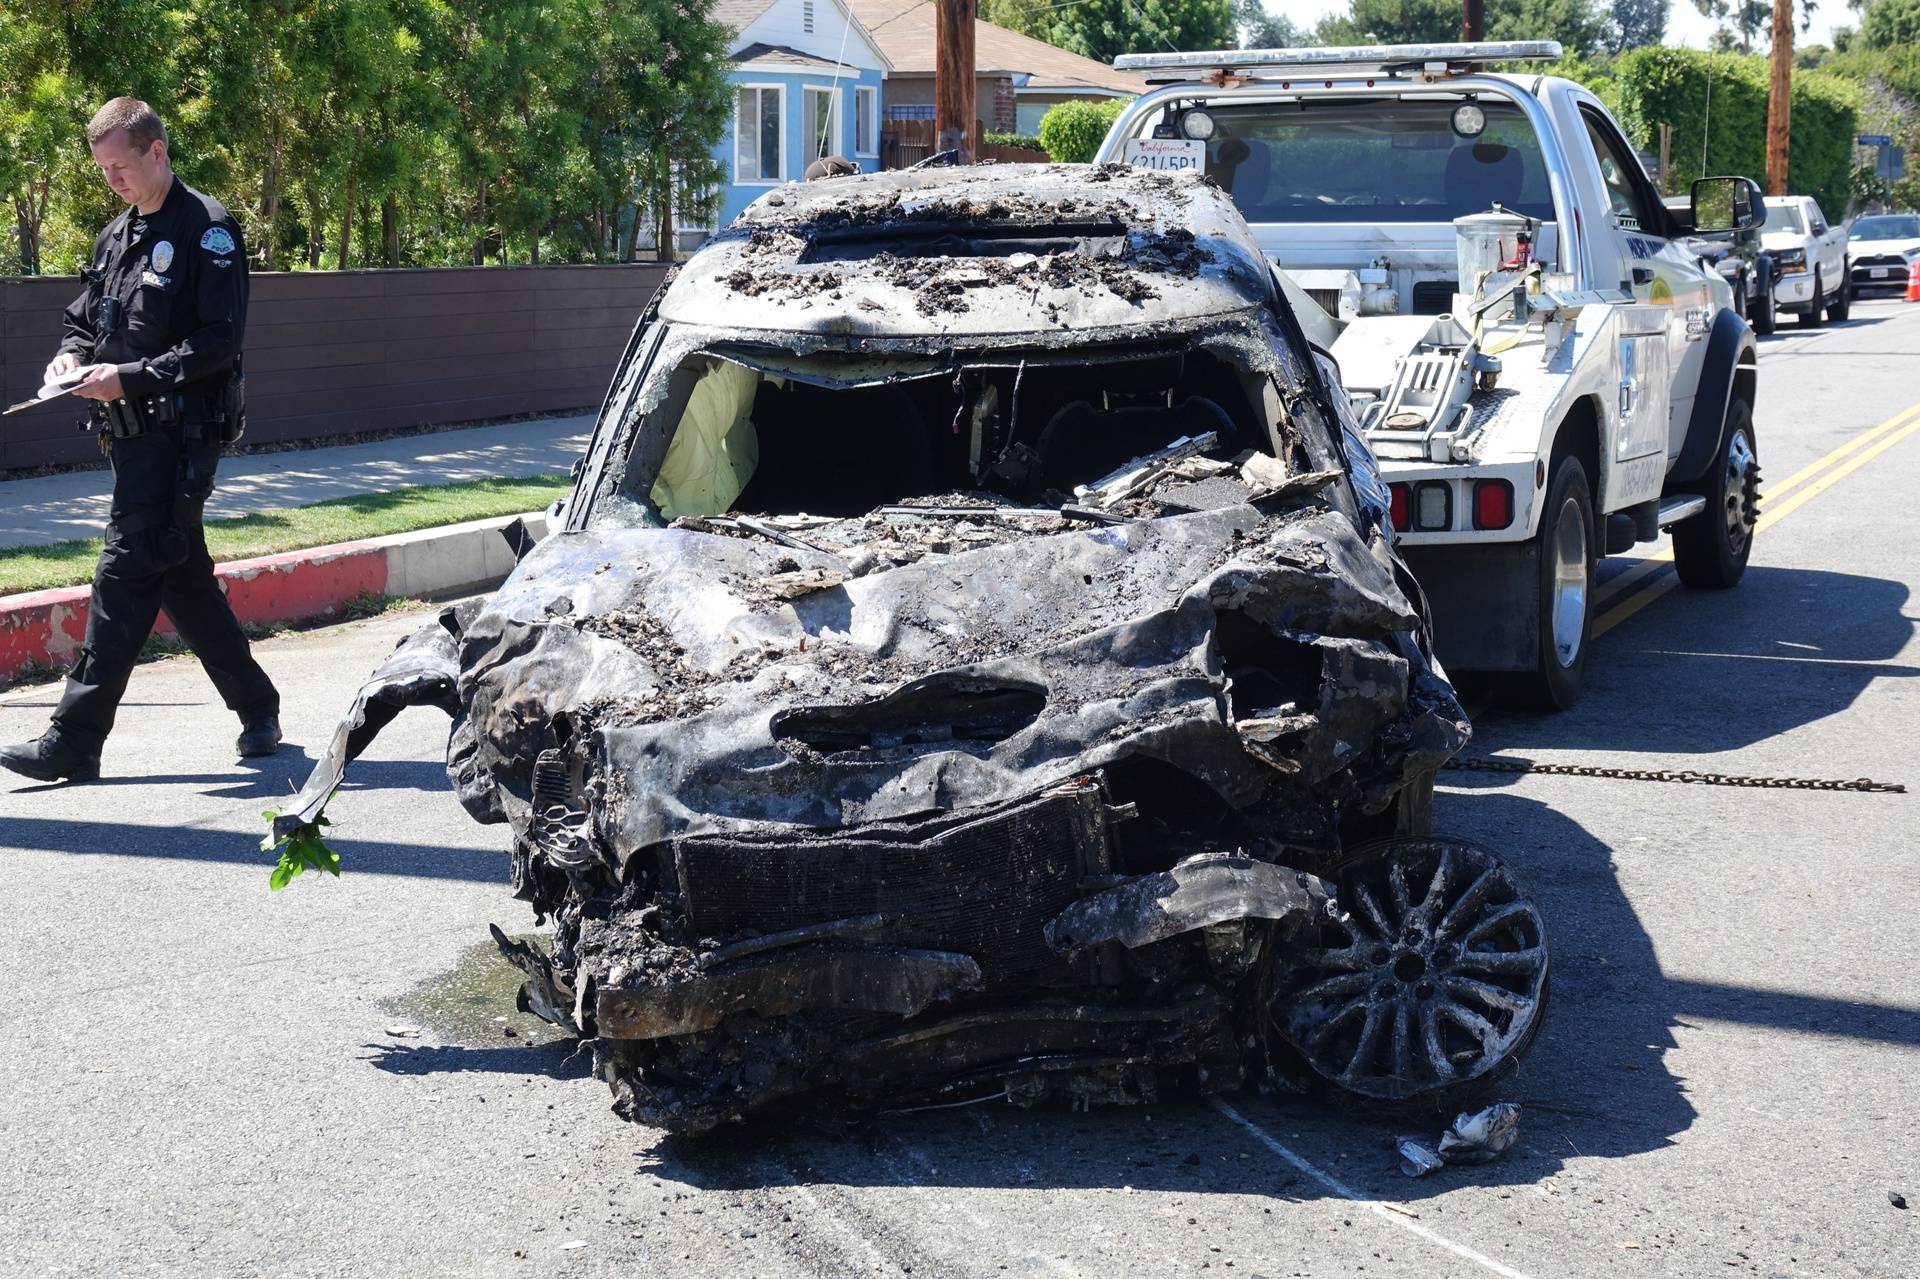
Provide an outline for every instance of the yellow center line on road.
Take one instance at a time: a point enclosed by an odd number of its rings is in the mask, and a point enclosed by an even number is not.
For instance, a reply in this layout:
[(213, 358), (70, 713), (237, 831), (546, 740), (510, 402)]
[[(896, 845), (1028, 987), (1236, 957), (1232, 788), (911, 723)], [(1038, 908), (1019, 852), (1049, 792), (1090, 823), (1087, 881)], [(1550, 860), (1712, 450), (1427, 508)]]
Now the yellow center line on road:
[[(1897, 429), (1911, 424), (1920, 413), (1920, 404), (1916, 404), (1874, 427), (1857, 435), (1806, 466), (1777, 482), (1765, 484), (1761, 491), (1762, 503), (1776, 501), (1821, 471)], [(1673, 553), (1670, 540), (1655, 551), (1594, 589), (1596, 607), (1605, 604), (1672, 562)], [(1597, 623), (1594, 635), (1602, 633)]]
[[(1756, 536), (1891, 448), (1920, 431), (1920, 405), (1869, 432), (1863, 438), (1879, 437), (1871, 446), (1855, 453), (1861, 441), (1857, 440), (1836, 450), (1821, 461), (1789, 478), (1782, 488), (1798, 482), (1835, 458), (1845, 458), (1848, 453), (1856, 454), (1819, 474), (1798, 491), (1763, 512), (1755, 527)], [(1667, 576), (1654, 581), (1594, 620), (1592, 635), (1595, 639), (1629, 619), (1678, 584), (1678, 576)], [(1672, 558), (1669, 546), (1665, 558)]]

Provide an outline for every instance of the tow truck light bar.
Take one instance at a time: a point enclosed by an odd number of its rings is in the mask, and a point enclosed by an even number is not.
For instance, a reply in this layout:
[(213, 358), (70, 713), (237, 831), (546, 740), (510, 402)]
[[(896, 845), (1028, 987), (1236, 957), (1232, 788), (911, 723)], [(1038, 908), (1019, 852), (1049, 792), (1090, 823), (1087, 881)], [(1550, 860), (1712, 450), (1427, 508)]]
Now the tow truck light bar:
[(1143, 73), (1150, 83), (1169, 83), (1205, 78), (1208, 73), (1238, 78), (1272, 80), (1307, 72), (1319, 74), (1334, 68), (1355, 73), (1388, 75), (1416, 71), (1432, 75), (1462, 73), (1488, 62), (1538, 61), (1559, 59), (1563, 48), (1557, 41), (1493, 41), (1434, 44), (1375, 45), (1127, 54), (1115, 58), (1115, 69)]

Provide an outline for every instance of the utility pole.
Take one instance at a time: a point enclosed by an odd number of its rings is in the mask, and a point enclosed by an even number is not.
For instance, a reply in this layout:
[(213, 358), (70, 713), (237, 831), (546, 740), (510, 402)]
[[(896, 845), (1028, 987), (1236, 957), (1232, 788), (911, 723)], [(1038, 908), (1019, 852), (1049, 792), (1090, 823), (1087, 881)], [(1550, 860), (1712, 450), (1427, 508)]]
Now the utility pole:
[(1788, 159), (1790, 131), (1793, 0), (1774, 0), (1772, 17), (1771, 82), (1766, 140), (1766, 192), (1771, 195), (1788, 195)]
[(958, 150), (961, 164), (972, 164), (975, 156), (974, 123), (976, 119), (975, 94), (975, 26), (976, 0), (936, 0), (935, 151)]
[(1461, 30), (1461, 41), (1466, 42), (1480, 41), (1483, 37), (1484, 27), (1484, 0), (1463, 0), (1463, 12)]

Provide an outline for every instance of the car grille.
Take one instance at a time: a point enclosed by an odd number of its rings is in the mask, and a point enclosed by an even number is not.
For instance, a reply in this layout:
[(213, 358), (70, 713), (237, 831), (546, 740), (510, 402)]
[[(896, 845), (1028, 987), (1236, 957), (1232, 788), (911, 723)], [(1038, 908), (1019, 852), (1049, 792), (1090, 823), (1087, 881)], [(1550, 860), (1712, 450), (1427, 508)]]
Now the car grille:
[(967, 821), (944, 818), (917, 825), (878, 825), (775, 839), (706, 837), (679, 841), (670, 852), (689, 926), (697, 936), (723, 938), (749, 929), (763, 934), (875, 913), (899, 918), (881, 939), (891, 944), (955, 951), (974, 957), (987, 977), (1028, 979), (1072, 975), (1041, 935), (1045, 922), (1083, 894), (1082, 879), (1107, 872), (1109, 861), (1103, 788), (1097, 781), (1081, 780)]
[[(1851, 277), (1854, 283), (1892, 287), (1905, 285), (1909, 277), (1910, 268), (1906, 260), (1898, 255), (1876, 255), (1852, 260)], [(1889, 274), (1876, 278), (1873, 274), (1874, 269), (1887, 270)]]

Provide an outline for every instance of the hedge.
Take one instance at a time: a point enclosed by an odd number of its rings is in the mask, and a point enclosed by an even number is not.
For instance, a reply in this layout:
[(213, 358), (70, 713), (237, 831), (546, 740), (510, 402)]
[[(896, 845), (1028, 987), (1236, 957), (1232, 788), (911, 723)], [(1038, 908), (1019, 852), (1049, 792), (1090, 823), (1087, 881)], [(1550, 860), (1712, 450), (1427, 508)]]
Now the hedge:
[[(1657, 152), (1660, 123), (1672, 125), (1671, 164), (1680, 186), (1697, 171), (1704, 137), (1706, 173), (1746, 175), (1764, 184), (1766, 165), (1766, 127), (1770, 82), (1767, 58), (1659, 46), (1630, 50), (1614, 64), (1614, 82), (1620, 121), (1636, 148)], [(1793, 72), (1788, 186), (1791, 193), (1813, 195), (1831, 219), (1846, 215), (1860, 96), (1857, 84), (1820, 72)]]
[(1109, 99), (1101, 101), (1074, 100), (1056, 104), (1042, 116), (1038, 132), (1041, 145), (1055, 163), (1086, 163), (1092, 160), (1113, 122), (1129, 103), (1130, 99)]

